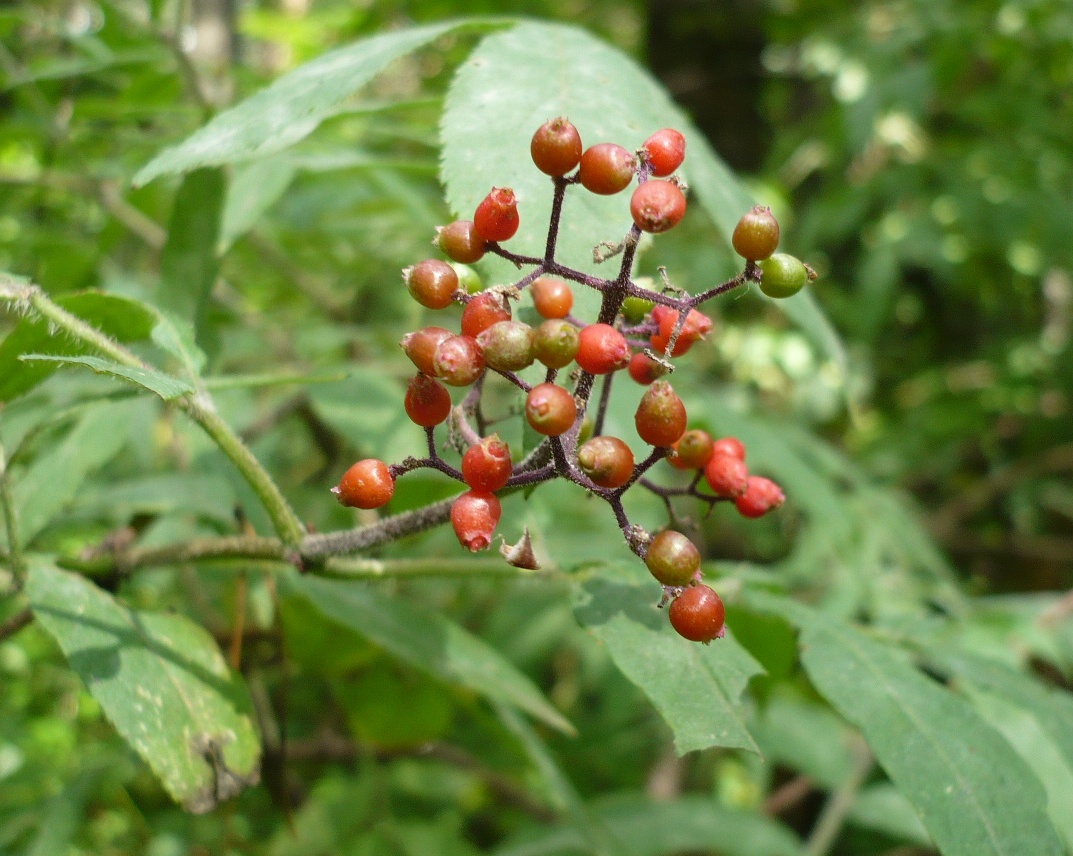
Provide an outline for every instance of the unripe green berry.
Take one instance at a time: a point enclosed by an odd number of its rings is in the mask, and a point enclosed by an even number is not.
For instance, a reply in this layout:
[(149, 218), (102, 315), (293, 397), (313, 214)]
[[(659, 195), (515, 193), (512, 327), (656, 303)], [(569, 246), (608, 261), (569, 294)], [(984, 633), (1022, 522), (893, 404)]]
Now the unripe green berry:
[(652, 574), (661, 584), (669, 586), (684, 586), (689, 584), (700, 567), (701, 559), (699, 551), (690, 539), (681, 533), (671, 530), (664, 530), (656, 535), (649, 543), (645, 558), (646, 565)]
[(777, 247), (780, 234), (779, 224), (767, 206), (756, 206), (742, 217), (735, 228), (732, 237), (732, 244), (736, 252), (746, 260), (757, 261), (770, 257)]
[(578, 329), (567, 321), (560, 319), (551, 319), (542, 323), (535, 331), (535, 358), (549, 368), (559, 369), (564, 367), (574, 360), (578, 352), (580, 337)]
[(516, 371), (531, 365), (534, 360), (534, 332), (530, 326), (519, 321), (498, 321), (489, 327), (476, 338), (483, 353), (485, 361), (491, 368), (503, 371)]
[(766, 295), (773, 298), (787, 298), (799, 292), (808, 283), (808, 272), (803, 262), (790, 254), (776, 253), (758, 263), (761, 270), (760, 290)]

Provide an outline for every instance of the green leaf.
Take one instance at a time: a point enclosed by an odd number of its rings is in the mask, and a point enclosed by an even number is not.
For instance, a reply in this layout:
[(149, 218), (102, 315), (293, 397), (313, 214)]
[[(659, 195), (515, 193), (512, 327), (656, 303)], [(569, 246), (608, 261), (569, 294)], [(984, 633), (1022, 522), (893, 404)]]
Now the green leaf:
[(55, 854), (68, 853), (73, 839), (84, 816), (86, 803), (99, 779), (101, 770), (97, 768), (84, 771), (71, 781), (46, 804), (38, 832), (33, 841), (25, 852), (25, 856), (55, 856)]
[(246, 234), (284, 193), (298, 172), (297, 167), (288, 158), (272, 158), (255, 162), (236, 170), (228, 189), (223, 209), (218, 251), (223, 253), (239, 238)]
[(875, 755), (901, 793), (909, 799), (943, 856), (1047, 856), (1064, 852), (1046, 813), (1044, 792), (1034, 775), (1007, 742), (964, 701), (913, 668), (902, 651), (875, 641), (855, 629), (792, 601), (754, 593), (750, 598), (754, 605), (785, 615), (801, 628), (802, 663), (816, 688), (845, 717), (861, 730)]
[(931, 840), (908, 799), (887, 781), (861, 789), (855, 798), (848, 816), (849, 820), (856, 825), (869, 829), (881, 831), (893, 837), (926, 846), (931, 845)]
[(82, 577), (39, 561), (31, 567), (26, 592), (36, 618), (55, 640), (119, 733), (150, 766), (171, 796), (191, 812), (205, 812), (258, 780), (260, 748), (246, 688), (229, 670), (210, 634), (183, 616), (133, 611)]
[(365, 584), (303, 576), (289, 579), (286, 585), (314, 605), (325, 615), (368, 639), (399, 659), (427, 673), (453, 684), (464, 686), (489, 697), (517, 707), (560, 731), (573, 734), (573, 727), (544, 697), (533, 683), (485, 642), (438, 613), (381, 593)]
[(153, 369), (145, 369), (126, 366), (93, 356), (62, 356), (46, 354), (25, 354), (19, 358), (25, 361), (50, 361), (65, 364), (87, 366), (96, 373), (110, 375), (136, 384), (156, 394), (165, 400), (172, 400), (195, 390), (190, 384)]
[(135, 176), (135, 185), (144, 184), (161, 175), (187, 172), (196, 168), (245, 160), (282, 150), (307, 136), (342, 103), (353, 95), (394, 60), (424, 46), (440, 36), (459, 28), (476, 26), (481, 23), (475, 19), (436, 24), (377, 35), (327, 53), (285, 75), (243, 102), (213, 118), (207, 125), (181, 143), (160, 153)]
[(603, 643), (616, 666), (647, 695), (674, 733), (676, 750), (681, 754), (714, 746), (759, 750), (747, 729), (740, 697), (752, 676), (762, 673), (762, 668), (729, 634), (707, 646), (692, 643), (678, 636), (670, 626), (665, 613), (655, 608), (661, 591), (657, 584), (639, 584), (622, 575), (611, 575), (604, 569), (579, 584), (575, 614), (578, 620)]

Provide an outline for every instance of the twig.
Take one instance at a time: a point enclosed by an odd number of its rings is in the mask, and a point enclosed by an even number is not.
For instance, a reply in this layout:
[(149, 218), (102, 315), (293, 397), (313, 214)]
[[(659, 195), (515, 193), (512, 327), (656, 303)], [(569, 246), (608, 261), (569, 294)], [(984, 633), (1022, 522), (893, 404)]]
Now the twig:
[(862, 738), (856, 737), (852, 747), (853, 767), (845, 780), (826, 802), (808, 839), (805, 852), (806, 856), (825, 856), (834, 844), (860, 790), (872, 768), (874, 761), (870, 751)]
[(22, 629), (29, 625), (35, 619), (32, 612), (28, 607), (10, 617), (2, 623), (0, 623), (0, 641), (3, 641), (12, 636)]

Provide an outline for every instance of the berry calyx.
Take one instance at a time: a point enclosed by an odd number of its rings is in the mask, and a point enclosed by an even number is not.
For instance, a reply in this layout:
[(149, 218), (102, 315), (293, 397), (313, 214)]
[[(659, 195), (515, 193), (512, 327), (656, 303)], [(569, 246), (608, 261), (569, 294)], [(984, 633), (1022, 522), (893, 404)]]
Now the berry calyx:
[(580, 468), (593, 483), (600, 487), (614, 489), (626, 484), (633, 475), (634, 465), (634, 456), (629, 447), (620, 439), (604, 435), (600, 435), (588, 440), (578, 449), (577, 458)]
[(800, 291), (809, 280), (808, 272), (803, 262), (790, 254), (776, 253), (758, 263), (761, 271), (760, 290), (766, 295), (776, 299), (789, 297)]
[(454, 269), (448, 264), (438, 259), (426, 259), (403, 271), (404, 280), (411, 295), (419, 304), (431, 309), (443, 309), (451, 304), (455, 293), (459, 287), (459, 279)]
[(512, 464), (509, 446), (494, 434), (469, 447), (462, 457), (461, 470), (465, 482), (474, 491), (492, 493), (504, 487), (512, 474)]
[(587, 148), (580, 158), (579, 175), (581, 184), (589, 191), (601, 195), (613, 195), (625, 189), (633, 179), (636, 169), (636, 158), (622, 146), (612, 143), (600, 143)]
[(434, 243), (450, 258), (454, 261), (463, 264), (472, 264), (481, 259), (485, 252), (485, 240), (477, 233), (474, 223), (469, 220), (457, 220), (445, 226), (438, 227)]
[(749, 478), (747, 466), (739, 458), (723, 454), (714, 454), (705, 467), (705, 479), (714, 493), (721, 498), (740, 498), (746, 491)]
[(406, 334), (400, 341), (400, 345), (404, 351), (420, 372), (426, 375), (434, 375), (433, 356), (438, 345), (446, 339), (454, 335), (451, 331), (441, 327), (430, 326)]
[(573, 291), (567, 283), (562, 280), (551, 277), (540, 277), (533, 282), (530, 288), (534, 307), (541, 316), (547, 319), (558, 319), (565, 318), (571, 311), (574, 299)]
[(739, 255), (750, 261), (758, 261), (771, 257), (778, 245), (780, 234), (779, 224), (767, 206), (756, 206), (739, 220), (732, 234), (732, 246)]
[(450, 394), (442, 384), (425, 374), (418, 374), (409, 383), (404, 400), (404, 409), (411, 421), (422, 427), (432, 427), (446, 420), (450, 413), (452, 405)]
[(525, 410), (526, 418), (531, 427), (537, 432), (546, 436), (561, 436), (573, 426), (577, 417), (577, 405), (573, 396), (564, 388), (550, 382), (537, 385), (527, 395)]
[(630, 348), (623, 334), (609, 324), (597, 323), (585, 327), (580, 331), (579, 346), (576, 361), (584, 370), (596, 375), (606, 374), (627, 367), (631, 357)]
[(486, 241), (499, 242), (508, 240), (515, 235), (521, 223), (517, 207), (517, 200), (512, 188), (493, 188), (485, 199), (478, 205), (473, 218), (474, 227), (478, 235)]
[(512, 315), (509, 305), (501, 293), (494, 291), (487, 291), (474, 296), (467, 304), (462, 314), (460, 325), (462, 335), (476, 337), (497, 322), (510, 320)]
[(667, 380), (656, 380), (650, 386), (641, 399), (635, 414), (635, 427), (641, 439), (653, 446), (670, 446), (680, 439), (685, 431), (687, 422), (687, 414), (683, 403)]
[(655, 579), (667, 586), (685, 586), (692, 582), (696, 573), (700, 569), (701, 557), (697, 548), (688, 537), (676, 531), (664, 530), (656, 535), (649, 543), (644, 562)]
[(746, 457), (746, 450), (744, 445), (741, 441), (734, 437), (725, 437), (714, 441), (713, 450), (713, 454), (726, 454), (744, 461)]
[(345, 472), (338, 485), (331, 490), (342, 505), (362, 509), (370, 509), (382, 507), (392, 498), (395, 488), (395, 480), (386, 464), (382, 461), (375, 459), (365, 459), (355, 463)]
[(560, 177), (577, 167), (581, 158), (583, 149), (580, 135), (575, 126), (566, 119), (559, 117), (544, 123), (534, 134), (530, 146), (532, 160), (540, 171), (552, 177)]
[(472, 490), (459, 495), (452, 505), (450, 515), (452, 526), (461, 545), (473, 553), (490, 547), (492, 536), (501, 516), (501, 503), (494, 494)]
[(678, 469), (684, 470), (699, 469), (705, 467), (714, 455), (715, 445), (711, 436), (705, 431), (698, 429), (693, 429), (685, 432), (679, 440), (673, 444), (674, 454), (667, 459), (671, 465)]
[(549, 368), (563, 368), (575, 359), (579, 348), (580, 340), (579, 330), (573, 325), (563, 319), (549, 319), (536, 328), (534, 346), (535, 358)]
[(676, 130), (669, 128), (665, 128), (653, 134), (644, 142), (643, 147), (653, 176), (664, 177), (671, 175), (682, 163), (685, 157), (686, 141), (684, 136)]
[(677, 633), (688, 640), (708, 644), (714, 639), (722, 637), (725, 632), (725, 608), (723, 602), (715, 591), (706, 585), (700, 584), (685, 589), (671, 604), (668, 612), (671, 625)]
[(493, 324), (477, 337), (477, 342), (482, 351), (486, 364), (492, 368), (502, 371), (516, 371), (533, 364), (535, 339), (533, 329), (528, 325), (518, 321), (504, 320)]
[(667, 231), (677, 225), (685, 215), (687, 205), (685, 196), (676, 184), (663, 180), (651, 180), (643, 183), (635, 190), (631, 198), (630, 209), (635, 224), (640, 230), (650, 233), (661, 233)]
[(748, 518), (758, 518), (779, 507), (785, 502), (785, 496), (781, 488), (771, 480), (758, 476), (749, 476), (744, 493), (735, 499), (735, 504), (739, 513)]
[(446, 339), (437, 346), (433, 358), (434, 374), (445, 383), (454, 386), (467, 386), (475, 382), (485, 370), (485, 361), (480, 347), (472, 336), (457, 335)]
[(642, 352), (638, 352), (632, 356), (628, 365), (628, 372), (631, 378), (638, 384), (647, 386), (652, 383), (667, 372), (667, 368), (657, 361), (652, 359)]

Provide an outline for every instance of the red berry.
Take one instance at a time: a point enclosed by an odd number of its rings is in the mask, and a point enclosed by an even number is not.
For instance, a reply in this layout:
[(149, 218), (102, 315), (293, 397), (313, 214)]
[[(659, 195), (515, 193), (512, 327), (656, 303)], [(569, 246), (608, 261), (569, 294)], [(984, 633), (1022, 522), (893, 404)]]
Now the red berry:
[(659, 177), (670, 176), (684, 162), (686, 143), (684, 136), (674, 129), (666, 128), (657, 132), (648, 138), (643, 145), (651, 168), (651, 175)]
[(546, 436), (559, 436), (569, 430), (575, 423), (577, 416), (577, 405), (573, 396), (565, 389), (553, 383), (543, 383), (536, 386), (528, 393), (525, 408), (527, 421), (534, 430)]
[(622, 146), (611, 143), (599, 143), (587, 149), (581, 156), (579, 175), (581, 184), (591, 192), (601, 195), (612, 195), (626, 188), (632, 180), (636, 170), (636, 160), (632, 154)]
[(635, 414), (635, 427), (641, 439), (654, 446), (670, 446), (680, 439), (685, 431), (687, 420), (687, 414), (683, 403), (667, 380), (658, 380), (652, 383), (641, 399)]
[(493, 291), (480, 293), (467, 303), (462, 315), (460, 324), (462, 335), (469, 336), (474, 338), (497, 322), (511, 319), (512, 315), (509, 305), (501, 293)]
[(492, 536), (501, 516), (501, 503), (494, 494), (474, 490), (463, 493), (452, 504), (450, 515), (452, 526), (461, 545), (474, 552), (487, 548), (491, 543)]
[(454, 261), (463, 264), (471, 264), (481, 259), (485, 252), (485, 242), (477, 232), (473, 222), (469, 220), (457, 220), (445, 226), (437, 228), (437, 233), (434, 243), (450, 258)]
[(533, 282), (531, 286), (532, 299), (537, 312), (546, 319), (558, 319), (565, 318), (570, 312), (573, 306), (574, 296), (570, 286), (564, 281), (551, 277), (540, 277)]
[(437, 259), (427, 259), (403, 271), (404, 280), (412, 297), (420, 304), (431, 309), (443, 309), (452, 303), (453, 297), (459, 286), (458, 276), (454, 269), (447, 263)]
[(477, 207), (473, 220), (477, 234), (486, 241), (497, 242), (509, 240), (517, 232), (520, 222), (517, 206), (517, 200), (512, 188), (493, 188), (488, 195)]
[(419, 371), (430, 376), (435, 374), (432, 361), (436, 347), (444, 340), (454, 335), (451, 331), (441, 327), (431, 326), (406, 334), (400, 341), (400, 345)]
[(651, 180), (643, 183), (635, 190), (631, 198), (630, 209), (635, 224), (642, 231), (652, 233), (662, 233), (676, 226), (686, 214), (686, 199), (681, 190), (672, 182), (661, 180)]
[[(672, 357), (680, 356), (688, 351), (694, 343), (712, 331), (712, 322), (709, 317), (695, 309), (690, 309), (671, 353)], [(679, 312), (669, 307), (660, 305), (653, 308), (651, 317), (659, 326), (659, 332), (650, 336), (650, 343), (653, 349), (659, 352), (665, 352), (671, 336), (680, 316)]]
[(576, 127), (565, 118), (560, 117), (546, 122), (535, 132), (531, 142), (531, 155), (534, 163), (541, 172), (554, 177), (560, 177), (578, 166), (582, 153), (582, 141)]
[(648, 386), (668, 371), (662, 364), (652, 359), (642, 352), (638, 352), (632, 356), (628, 366), (629, 375), (636, 383)]
[(466, 484), (475, 491), (493, 493), (505, 486), (512, 473), (512, 463), (509, 447), (496, 435), (492, 435), (471, 446), (462, 457), (461, 471)]
[(735, 251), (746, 260), (757, 261), (765, 259), (773, 254), (778, 245), (780, 234), (779, 224), (767, 206), (756, 206), (739, 220), (732, 234), (732, 244)]
[(626, 484), (633, 475), (634, 465), (634, 456), (629, 447), (620, 439), (604, 435), (600, 435), (589, 440), (578, 449), (577, 457), (579, 466), (592, 482), (600, 487), (614, 489)]
[(708, 433), (699, 429), (693, 429), (685, 433), (674, 445), (675, 454), (667, 459), (674, 468), (685, 470), (704, 468), (714, 455), (714, 441)]
[(452, 403), (448, 390), (436, 380), (423, 374), (418, 374), (409, 383), (404, 401), (404, 409), (410, 419), (419, 426), (432, 427), (446, 420), (451, 411)]
[(433, 366), (436, 376), (451, 386), (468, 386), (478, 379), (485, 369), (485, 362), (480, 347), (473, 337), (458, 335), (445, 340), (436, 348), (433, 358)]
[(746, 457), (746, 450), (744, 445), (741, 441), (734, 437), (724, 437), (714, 442), (713, 449), (713, 454), (726, 454), (744, 461)]
[(665, 530), (656, 535), (648, 545), (645, 562), (652, 575), (663, 585), (672, 586), (684, 586), (689, 584), (700, 567), (701, 559), (699, 551), (689, 538), (681, 533), (671, 530)]
[(338, 486), (331, 489), (343, 506), (365, 509), (379, 508), (387, 503), (392, 498), (395, 488), (395, 481), (387, 465), (382, 461), (375, 459), (365, 459), (353, 464), (344, 474)]
[(597, 375), (606, 374), (626, 367), (630, 361), (631, 355), (628, 343), (622, 333), (608, 324), (599, 323), (585, 326), (580, 332), (578, 352), (576, 358), (577, 362), (584, 370)]
[(669, 618), (672, 626), (678, 634), (691, 641), (707, 643), (724, 635), (725, 608), (717, 593), (708, 586), (700, 584), (685, 589), (672, 603), (669, 609)]
[(528, 325), (517, 321), (508, 320), (497, 322), (479, 335), (477, 340), (488, 366), (501, 371), (517, 371), (530, 365), (534, 362), (535, 337), (533, 329)]
[(749, 477), (747, 468), (744, 462), (738, 458), (723, 454), (714, 454), (705, 467), (705, 478), (714, 493), (718, 496), (724, 498), (733, 498), (742, 496), (746, 490)]
[(775, 509), (779, 508), (785, 501), (785, 496), (781, 488), (775, 483), (768, 479), (757, 476), (748, 477), (746, 491), (735, 499), (735, 504), (740, 514), (749, 518), (758, 518)]
[(541, 324), (535, 331), (535, 358), (549, 368), (563, 368), (575, 359), (579, 348), (580, 340), (579, 329), (563, 319), (549, 319)]

